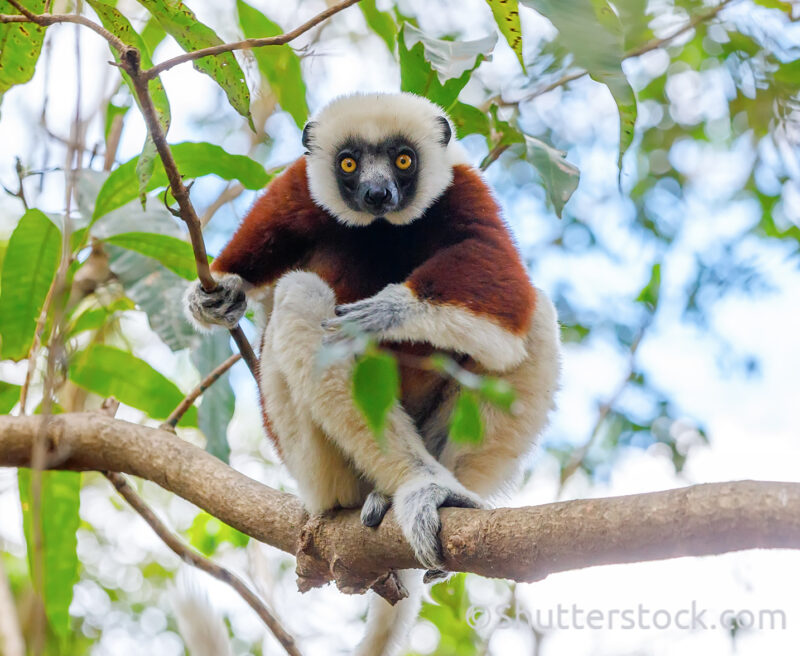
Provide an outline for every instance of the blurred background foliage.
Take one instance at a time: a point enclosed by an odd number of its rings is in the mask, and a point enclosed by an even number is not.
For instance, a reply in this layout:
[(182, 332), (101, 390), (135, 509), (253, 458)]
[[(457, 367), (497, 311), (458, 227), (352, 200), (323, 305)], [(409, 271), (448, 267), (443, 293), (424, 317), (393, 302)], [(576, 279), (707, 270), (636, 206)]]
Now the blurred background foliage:
[[(710, 350), (720, 377), (758, 378), (761, 362), (714, 321), (715, 310), (725, 298), (778, 293), (781, 266), (797, 267), (800, 242), (800, 6), (778, 0), (726, 0), (716, 5), (697, 0), (480, 0), (440, 2), (364, 0), (292, 43), (195, 63), (203, 78), (183, 65), (151, 82), (151, 94), (202, 219), (210, 253), (217, 253), (259, 190), (300, 153), (299, 132), (311, 112), (339, 93), (356, 89), (406, 90), (425, 95), (448, 109), (475, 164), (486, 171), (535, 281), (555, 299), (561, 320), (567, 373), (557, 415), (538, 456), (558, 464), (558, 483), (551, 496), (567, 498), (607, 478), (626, 449), (648, 450), (681, 473), (695, 448), (709, 441), (702, 414), (687, 412), (658, 371), (640, 361), (640, 346), (675, 327)], [(108, 67), (105, 42), (65, 25), (46, 28), (1, 24), (0, 91), (4, 142), (0, 178), (7, 193), (0, 203), (0, 410), (20, 413), (22, 388), (26, 412), (96, 409), (108, 395), (123, 401), (120, 417), (157, 426), (189, 390), (233, 351), (227, 334), (197, 335), (181, 315), (181, 296), (196, 268), (183, 226), (169, 211), (165, 176), (120, 69)], [(95, 474), (45, 473), (42, 480), (43, 516), (31, 516), (31, 475), (0, 478), (2, 561), (27, 639), (32, 637), (33, 582), (26, 558), (31, 522), (42, 521), (47, 654), (184, 654), (170, 600), (179, 564)], [(247, 2), (56, 1), (54, 11), (83, 13), (142, 50), (145, 66), (181, 52), (239, 38), (278, 35), (324, 8), (324, 2)], [(356, 642), (364, 614), (361, 600), (343, 602), (349, 618), (311, 617), (293, 597), (292, 559), (248, 545), (247, 537), (146, 482), (141, 492), (196, 549), (249, 573), (310, 653), (332, 653)], [(254, 385), (241, 363), (208, 390), (179, 424), (178, 434), (267, 484), (293, 489), (261, 434)], [(421, 650), (441, 655), (485, 654), (502, 617), (515, 618), (514, 587), (491, 582), (505, 611), (487, 622), (471, 615), (470, 595), (483, 584), (461, 575), (434, 587), (423, 611)], [(249, 613), (214, 587), (236, 654), (281, 653)], [(579, 364), (594, 372), (591, 383), (573, 369)], [(41, 13), (44, 0), (28, 0), (22, 5)], [(10, 3), (0, 0), (0, 14), (18, 13)], [(5, 526), (7, 517), (22, 516), (20, 527)]]

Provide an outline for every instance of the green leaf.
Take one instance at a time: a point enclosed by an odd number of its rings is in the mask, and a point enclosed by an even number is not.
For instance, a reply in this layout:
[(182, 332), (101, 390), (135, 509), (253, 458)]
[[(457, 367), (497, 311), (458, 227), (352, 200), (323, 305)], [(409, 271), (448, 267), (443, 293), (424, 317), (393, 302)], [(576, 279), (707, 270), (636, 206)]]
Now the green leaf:
[(194, 280), (197, 276), (194, 254), (192, 247), (188, 242), (171, 236), (145, 232), (132, 232), (114, 235), (104, 240), (108, 243), (137, 252), (157, 260), (168, 269), (188, 280)]
[(518, 6), (518, 0), (487, 0), (499, 29), (516, 55), (524, 72), (525, 66), (523, 59), (522, 44), (522, 34)]
[(450, 109), (449, 114), (456, 128), (457, 137), (460, 139), (470, 134), (481, 134), (488, 137), (490, 133), (489, 119), (487, 115), (476, 107), (461, 102), (457, 102)]
[(450, 420), (449, 436), (455, 443), (479, 443), (483, 440), (484, 426), (480, 411), (480, 406), (478, 398), (474, 391), (463, 389), (456, 401)]
[[(261, 165), (246, 156), (229, 154), (217, 145), (204, 142), (184, 142), (170, 146), (179, 170), (185, 178), (194, 178), (210, 174), (214, 174), (226, 180), (238, 179), (245, 188), (257, 190), (263, 188), (269, 181), (270, 177)], [(93, 221), (137, 198), (139, 186), (136, 172), (139, 158), (136, 157), (121, 165), (111, 173), (99, 191), (93, 215)], [(160, 160), (156, 160), (153, 174), (146, 187), (147, 192), (168, 185), (168, 180)]]
[[(196, 16), (184, 3), (177, 0), (138, 0), (158, 21), (168, 34), (172, 36), (184, 50), (189, 52), (224, 43), (213, 30), (197, 20)], [(239, 114), (247, 118), (252, 129), (253, 126), (249, 108), (250, 95), (242, 70), (231, 51), (193, 61), (194, 68), (213, 78), (226, 94), (230, 104)]]
[(151, 16), (141, 31), (141, 36), (145, 43), (148, 51), (152, 57), (156, 49), (166, 37), (166, 32), (164, 29), (155, 18)]
[(506, 380), (487, 376), (481, 379), (480, 390), (481, 397), (486, 400), (507, 412), (511, 412), (513, 404), (516, 398), (516, 394), (513, 388)]
[[(230, 383), (230, 371), (227, 371), (207, 389), (203, 392), (198, 412), (198, 424), (206, 439), (206, 451), (227, 463), (229, 462), (230, 448), (227, 439), (227, 429), (235, 410), (235, 396)], [(198, 348), (191, 350), (191, 358), (203, 379), (214, 369), (232, 355), (229, 334), (225, 331), (218, 331), (204, 336)]]
[[(288, 112), (293, 118), (298, 127), (302, 128), (308, 117), (308, 107), (306, 101), (306, 87), (302, 77), (300, 60), (289, 44), (279, 45), (252, 49), (260, 70), (269, 83), (282, 109)], [(276, 36), (284, 32), (279, 25), (242, 0), (236, 0), (240, 24), (246, 38), (256, 38)]]
[(21, 386), (11, 384), (6, 382), (0, 381), (0, 414), (4, 415), (9, 414), (19, 400), (21, 390)]
[[(126, 17), (114, 7), (100, 0), (87, 0), (88, 4), (93, 8), (104, 27), (118, 37), (127, 45), (137, 48), (140, 52), (142, 68), (148, 68), (153, 65), (147, 44), (141, 35), (136, 32)], [(165, 133), (168, 131), (171, 118), (169, 102), (160, 78), (156, 77), (148, 82), (148, 88), (160, 126)], [(153, 161), (157, 153), (152, 137), (148, 134), (145, 141), (137, 172), (139, 183), (139, 195), (143, 195), (149, 179), (153, 171)], [(123, 78), (137, 104), (141, 108), (133, 83), (128, 74), (122, 70)], [(113, 57), (119, 63), (119, 52), (110, 46)]]
[(637, 296), (636, 301), (645, 305), (652, 311), (656, 309), (658, 305), (660, 295), (661, 277), (661, 264), (657, 262), (652, 266), (650, 278), (645, 286)]
[(116, 117), (120, 116), (124, 117), (127, 112), (129, 111), (130, 107), (129, 105), (116, 105), (112, 102), (108, 102), (106, 108), (104, 127), (104, 139), (106, 140), (106, 144), (108, 147), (108, 138), (110, 134), (112, 126)]
[(525, 135), (526, 157), (538, 171), (544, 185), (548, 198), (552, 204), (558, 217), (562, 216), (563, 208), (579, 184), (579, 170), (566, 160), (566, 153), (558, 150), (538, 139)]
[[(77, 532), (80, 522), (79, 514), (80, 500), (80, 473), (64, 471), (42, 471), (41, 476), (41, 517), (42, 539), (41, 550), (43, 565), (43, 595), (49, 628), (61, 639), (68, 638), (71, 633), (69, 615), (69, 607), (72, 601), (74, 584), (78, 581)], [(29, 569), (33, 572), (33, 560), (37, 552), (33, 537), (32, 492), (32, 471), (20, 468), (18, 472), (18, 482), (23, 518), (23, 527), (27, 546)]]
[(624, 30), (618, 15), (606, 0), (579, 0), (567, 3), (560, 0), (521, 0), (522, 4), (531, 7), (546, 17), (559, 31), (558, 41), (573, 54), (576, 64), (586, 69), (593, 79), (606, 85), (611, 93), (617, 105), (620, 118), (620, 131), (618, 165), (620, 169), (623, 156), (633, 139), (637, 110), (635, 95), (622, 70), (621, 64), (625, 57)]
[(368, 425), (378, 438), (382, 438), (389, 412), (396, 402), (399, 392), (399, 375), (396, 361), (393, 356), (382, 352), (376, 351), (366, 354), (356, 362), (353, 373), (353, 396), (356, 404), (363, 414)]
[(228, 543), (236, 547), (246, 547), (249, 541), (249, 537), (221, 521), (208, 513), (202, 511), (197, 514), (188, 531), (189, 543), (207, 557), (213, 556), (221, 544)]
[(361, 0), (358, 5), (362, 12), (369, 28), (373, 30), (385, 43), (390, 52), (394, 54), (397, 30), (397, 25), (391, 14), (377, 9), (376, 0)]
[[(5, 92), (13, 86), (28, 82), (33, 76), (43, 43), (45, 28), (31, 23), (2, 23), (0, 27), (0, 103)], [(21, 0), (24, 6), (35, 13), (42, 13), (44, 9), (44, 0)], [(16, 14), (21, 13), (6, 0), (0, 0), (0, 14)]]
[(31, 209), (24, 214), (11, 236), (2, 269), (2, 292), (0, 296), (0, 337), (2, 341), (0, 355), (2, 359), (19, 360), (26, 357), (33, 340), (36, 324), (59, 263), (61, 246), (61, 234), (54, 224), (39, 210)]
[(401, 73), (401, 90), (421, 94), (449, 111), (456, 101), (459, 94), (469, 80), (473, 71), (487, 58), (497, 40), (496, 34), (476, 41), (462, 42), (455, 42), (436, 39), (429, 37), (406, 21), (400, 31), (397, 39)]
[(71, 318), (71, 325), (69, 326), (68, 335), (73, 336), (88, 330), (97, 330), (103, 327), (115, 313), (127, 310), (136, 309), (134, 304), (129, 298), (122, 298), (114, 301), (107, 306), (90, 308)]
[[(126, 404), (143, 411), (152, 419), (165, 419), (182, 400), (184, 396), (175, 384), (154, 369), (147, 363), (128, 352), (102, 344), (95, 344), (77, 355), (69, 367), (69, 379), (91, 392), (104, 397), (112, 396)], [(197, 408), (192, 406), (180, 421), (179, 426), (197, 427)]]

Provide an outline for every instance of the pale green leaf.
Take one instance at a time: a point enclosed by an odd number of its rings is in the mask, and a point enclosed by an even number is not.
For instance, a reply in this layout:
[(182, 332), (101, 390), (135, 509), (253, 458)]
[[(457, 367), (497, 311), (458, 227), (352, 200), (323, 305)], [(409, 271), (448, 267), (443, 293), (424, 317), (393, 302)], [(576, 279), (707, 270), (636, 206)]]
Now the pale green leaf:
[(361, 0), (358, 5), (362, 12), (369, 28), (373, 30), (385, 43), (390, 52), (394, 53), (397, 31), (397, 25), (393, 17), (389, 12), (381, 11), (376, 7), (376, 0)]
[[(73, 587), (78, 580), (77, 531), (79, 526), (80, 488), (81, 475), (75, 472), (63, 471), (41, 471), (41, 549), (43, 569), (43, 596), (49, 629), (62, 640), (71, 634), (69, 610), (73, 595)], [(29, 568), (33, 571), (33, 560), (37, 550), (34, 544), (31, 482), (33, 477), (31, 470), (20, 468), (18, 472), (18, 484), (23, 517), (23, 527), (27, 547)]]
[(481, 416), (479, 400), (474, 391), (463, 389), (457, 399), (450, 419), (449, 436), (452, 441), (458, 443), (479, 443), (483, 440), (484, 424)]
[(390, 354), (379, 352), (373, 352), (365, 355), (356, 362), (353, 373), (353, 396), (356, 404), (363, 414), (368, 425), (378, 438), (382, 438), (389, 412), (397, 401), (399, 390), (399, 375), (396, 361)]
[[(154, 369), (147, 363), (128, 352), (107, 345), (95, 344), (75, 356), (69, 367), (69, 379), (91, 392), (103, 397), (113, 397), (126, 404), (143, 411), (152, 419), (165, 419), (182, 400), (184, 396), (175, 384)], [(197, 407), (191, 407), (178, 425), (197, 427)]]
[[(293, 118), (298, 127), (302, 128), (308, 117), (308, 107), (306, 101), (306, 87), (302, 77), (300, 59), (289, 44), (279, 45), (253, 49), (253, 54), (262, 73), (269, 83), (282, 109), (288, 112)], [(278, 24), (272, 21), (259, 11), (242, 0), (236, 0), (240, 24), (246, 38), (256, 38), (276, 36), (284, 32)]]
[(32, 343), (36, 324), (59, 263), (61, 246), (61, 234), (54, 224), (39, 210), (31, 209), (24, 214), (11, 236), (2, 269), (2, 292), (0, 296), (0, 358), (18, 360), (25, 358)]
[(578, 186), (580, 174), (578, 168), (566, 160), (566, 154), (538, 139), (525, 135), (526, 153), (527, 160), (533, 164), (541, 178), (548, 197), (558, 217), (561, 217), (564, 206)]
[[(227, 463), (230, 455), (230, 449), (227, 439), (227, 429), (235, 410), (235, 396), (230, 383), (230, 371), (227, 371), (207, 389), (202, 394), (198, 411), (198, 424), (206, 439), (206, 451)], [(230, 336), (226, 331), (216, 331), (203, 337), (198, 348), (192, 349), (191, 357), (200, 374), (201, 378), (205, 378), (214, 369), (232, 355)]]
[(138, 252), (144, 255), (155, 259), (168, 269), (188, 280), (194, 280), (197, 276), (194, 254), (192, 247), (188, 242), (171, 236), (146, 232), (129, 232), (115, 235), (107, 238), (105, 242)]

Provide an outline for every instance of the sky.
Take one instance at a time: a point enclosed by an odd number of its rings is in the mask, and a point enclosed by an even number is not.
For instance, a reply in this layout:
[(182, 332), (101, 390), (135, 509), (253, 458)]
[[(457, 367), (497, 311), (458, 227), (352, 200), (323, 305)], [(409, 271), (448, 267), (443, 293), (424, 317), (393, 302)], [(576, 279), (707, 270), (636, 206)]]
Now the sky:
[[(752, 206), (717, 201), (739, 178), (748, 153), (745, 147), (731, 155), (690, 149), (672, 155), (692, 181), (693, 194), (682, 210), (693, 216), (665, 268), (663, 310), (640, 348), (639, 362), (686, 416), (706, 425), (711, 445), (695, 448), (680, 476), (656, 447), (624, 451), (602, 480), (591, 482), (577, 474), (562, 492), (560, 499), (639, 493), (704, 482), (746, 479), (799, 481), (800, 421), (797, 411), (800, 370), (800, 273), (785, 247), (748, 242), (739, 246), (770, 278), (775, 288), (756, 296), (731, 295), (714, 305), (708, 332), (680, 319), (676, 309), (693, 254), (710, 252), (721, 234), (733, 234), (755, 218)], [(529, 617), (545, 617), (561, 608), (599, 611), (604, 627), (624, 610), (641, 608), (670, 620), (670, 628), (577, 628), (546, 628), (539, 655), (568, 654), (572, 656), (785, 653), (800, 640), (800, 552), (750, 551), (720, 556), (594, 568), (552, 575), (542, 582), (516, 585), (516, 598)], [(582, 169), (581, 186), (568, 207), (613, 245), (616, 259), (547, 253), (544, 245), (557, 219), (545, 207), (540, 190), (529, 184), (519, 192), (498, 195), (506, 217), (523, 251), (531, 248), (538, 256), (531, 275), (545, 292), (566, 276), (586, 308), (630, 298), (648, 277), (647, 252), (620, 227), (626, 208), (623, 198), (603, 196), (602, 191), (615, 176), (616, 109), (605, 88), (586, 80), (569, 99), (556, 92), (538, 99), (528, 118), (547, 122), (555, 113), (568, 116), (573, 134), (609, 134), (593, 146), (571, 150), (570, 159)], [(76, 94), (75, 30), (65, 26), (54, 32), (49, 80), (40, 65), (34, 81), (5, 95), (0, 124), (0, 182), (14, 186), (14, 154), (41, 162), (44, 135), (29, 119), (37, 114), (46, 85), (49, 92), (47, 123), (51, 131), (67, 137)], [(303, 62), (312, 111), (338, 95), (352, 91), (398, 90), (399, 74), (381, 40), (366, 33), (360, 13), (352, 9), (337, 16)], [(302, 595), (294, 591), (292, 559), (264, 546), (269, 600), (308, 654), (330, 654), (353, 645), (360, 637), (364, 598), (344, 596), (329, 587)], [(82, 494), (82, 514), (109, 542), (100, 544), (88, 531), (79, 535), (80, 554), (92, 576), (130, 591), (146, 585), (136, 565), (145, 554), (172, 568), (178, 563), (141, 522), (112, 503), (102, 481), (93, 481)], [(595, 419), (598, 400), (606, 398), (625, 375), (626, 355), (607, 342), (565, 347), (562, 388), (551, 426), (543, 440), (584, 441)], [(184, 65), (163, 74), (173, 113), (170, 141), (211, 139), (232, 152), (246, 152), (249, 146), (238, 121), (208, 79)], [(167, 593), (146, 617), (135, 620), (116, 612), (98, 585), (85, 580), (76, 587), (75, 608), (105, 627), (93, 654), (181, 654), (178, 637), (165, 627), (170, 601)], [(238, 410), (229, 431), (235, 467), (266, 483), (293, 490), (293, 482), (262, 443), (254, 386), (243, 364), (234, 371)], [(186, 354), (175, 355), (154, 339), (143, 315), (135, 315), (123, 325), (136, 353), (188, 390), (197, 380)], [(679, 611), (694, 607), (716, 624), (722, 610), (784, 613), (786, 627), (743, 629), (733, 642), (725, 628), (675, 629)], [(478, 0), (441, 3), (454, 11), (424, 12), (420, 21), (424, 30), (439, 35), (456, 25), (466, 39), (483, 37), (491, 24), (488, 9)], [(110, 90), (106, 44), (85, 31), (81, 37), (82, 97), (86, 113)], [(191, 571), (184, 573), (229, 614), (235, 634), (257, 640), (264, 631), (252, 612), (227, 588)], [(540, 448), (532, 457), (532, 477), (508, 502), (516, 506), (553, 501), (558, 495), (558, 472), (555, 460)], [(13, 470), (0, 470), (0, 541), (18, 555), (23, 547)], [(275, 145), (261, 160), (268, 167), (289, 162), (301, 154), (298, 129), (284, 113), (266, 123)], [(248, 193), (217, 215), (208, 233), (209, 250), (217, 253), (255, 196)], [(322, 9), (322, 2), (268, 2), (252, 3), (288, 28)], [(533, 639), (527, 627), (511, 626), (493, 632), (489, 654), (531, 653)], [(470, 576), (467, 583), (476, 606), (491, 615), (508, 603), (507, 588)], [(194, 508), (148, 483), (144, 493), (179, 529), (192, 519)], [(214, 25), (225, 40), (237, 36), (225, 5), (197, 1), (190, 4), (200, 19)], [(501, 38), (492, 63), (479, 73), (500, 86), (513, 78), (514, 56)], [(758, 359), (761, 367), (752, 378), (722, 365), (721, 340)], [(119, 152), (120, 162), (138, 154), (144, 138), (144, 125), (133, 113), (125, 128)], [(40, 206), (47, 211), (63, 210), (63, 178), (53, 172), (45, 176)], [(17, 202), (6, 196), (0, 197), (0, 235), (9, 232), (20, 213)], [(435, 632), (422, 621), (412, 633), (412, 647), (425, 654), (435, 643)], [(525, 38), (553, 29), (528, 10), (522, 14)], [(192, 190), (199, 204), (214, 198), (220, 182), (203, 180)], [(507, 188), (507, 171), (496, 165), (486, 176), (496, 189)], [(19, 382), (22, 366), (0, 363), (0, 379)], [(249, 566), (243, 553), (225, 553), (222, 560), (241, 572)], [(178, 53), (178, 46), (167, 42), (156, 51), (156, 62)], [(485, 155), (484, 147), (469, 139), (466, 145), (476, 163)], [(705, 88), (703, 111), (714, 113), (714, 87)], [(215, 112), (225, 118), (210, 127), (198, 124), (198, 118)], [(658, 52), (636, 65), (658, 70)], [(89, 144), (101, 137), (99, 121), (90, 126)], [(48, 166), (59, 165), (59, 149), (52, 148)], [(264, 653), (281, 653), (267, 636)], [(138, 419), (134, 410), (124, 410), (122, 418)], [(468, 99), (478, 92), (473, 84), (463, 94)]]

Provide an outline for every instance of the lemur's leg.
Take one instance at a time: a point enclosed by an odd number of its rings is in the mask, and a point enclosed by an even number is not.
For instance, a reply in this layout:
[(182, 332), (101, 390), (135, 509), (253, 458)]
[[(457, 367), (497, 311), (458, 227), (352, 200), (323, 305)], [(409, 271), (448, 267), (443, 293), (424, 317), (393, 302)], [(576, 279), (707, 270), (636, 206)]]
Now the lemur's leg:
[[(521, 364), (501, 376), (514, 389), (516, 396), (512, 414), (507, 413), (488, 403), (483, 403), (482, 414), (485, 428), (483, 441), (477, 445), (448, 443), (441, 454), (440, 461), (452, 471), (460, 482), (483, 497), (490, 498), (513, 482), (522, 460), (544, 429), (553, 406), (553, 398), (557, 388), (560, 366), (560, 342), (555, 310), (549, 299), (541, 292), (537, 292), (537, 305), (526, 340), (527, 357)], [(443, 405), (441, 412), (448, 412)]]
[(327, 438), (318, 425), (314, 423), (308, 411), (297, 407), (290, 394), (286, 379), (277, 367), (277, 358), (273, 346), (273, 320), (266, 326), (260, 361), (260, 387), (265, 410), (279, 448), (281, 457), (288, 470), (297, 482), (300, 495), (307, 510), (313, 514), (338, 507), (353, 508), (361, 505), (367, 493), (369, 485), (358, 474), (339, 448)]
[(327, 332), (321, 323), (334, 317), (335, 298), (331, 288), (313, 273), (294, 272), (282, 277), (276, 288), (270, 326), (274, 330), (272, 346), (276, 363), (287, 382), (290, 394), (297, 408), (307, 409), (313, 420), (367, 478), (371, 480), (379, 492), (392, 496), (397, 518), (420, 563), (431, 569), (441, 565), (438, 508), (442, 506), (482, 507), (482, 501), (467, 489), (427, 451), (411, 419), (399, 404), (390, 411), (384, 436), (384, 446), (380, 445), (353, 402), (351, 388), (352, 362), (339, 362), (321, 371), (315, 365), (315, 357)]

